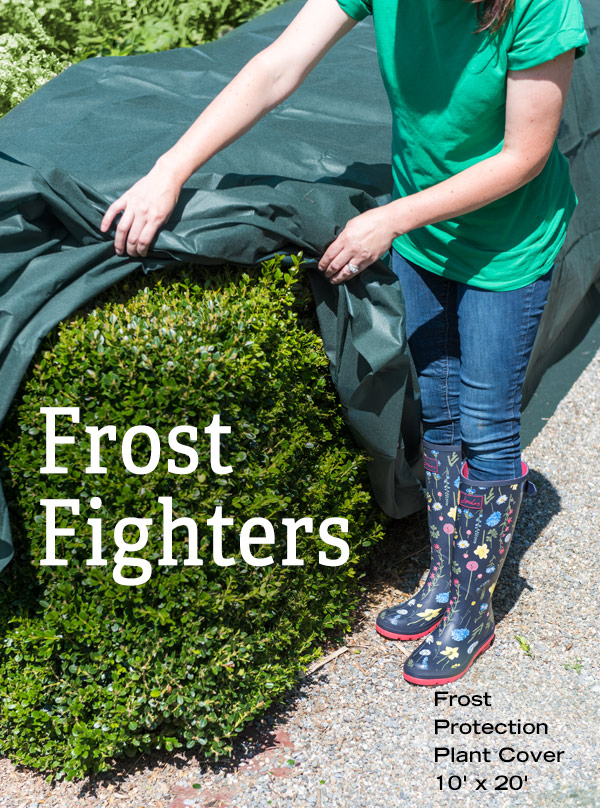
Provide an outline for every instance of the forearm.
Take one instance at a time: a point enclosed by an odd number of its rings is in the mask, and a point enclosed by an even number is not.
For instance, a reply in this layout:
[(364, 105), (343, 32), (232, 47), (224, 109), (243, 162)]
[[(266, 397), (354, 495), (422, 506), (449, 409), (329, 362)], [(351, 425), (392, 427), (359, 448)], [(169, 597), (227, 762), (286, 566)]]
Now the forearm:
[(99, 226), (102, 232), (107, 231), (117, 214), (122, 214), (115, 232), (115, 251), (121, 255), (126, 248), (130, 256), (145, 256), (158, 229), (166, 222), (174, 209), (186, 180), (215, 154), (241, 136), (271, 109), (279, 104), (297, 88), (328, 50), (355, 25), (356, 21), (344, 12), (336, 0), (307, 0), (292, 21), (276, 39), (253, 58), (218, 95), (171, 148), (157, 159), (152, 169), (110, 204)]
[(457, 217), (482, 207), (518, 189), (536, 176), (542, 170), (545, 160), (531, 160), (507, 151), (502, 151), (473, 165), (453, 176), (424, 190), (396, 200), (387, 206), (393, 233), (397, 236), (414, 229), (440, 221)]
[(318, 265), (329, 277), (335, 277), (337, 282), (343, 280), (341, 271), (346, 265), (367, 266), (388, 250), (396, 237), (415, 229), (440, 221), (457, 217), (484, 206), (516, 190), (537, 175), (542, 169), (547, 157), (539, 153), (534, 157), (520, 151), (503, 150), (499, 153), (485, 159), (449, 178), (422, 191), (400, 198), (389, 204), (372, 209), (350, 220), (343, 231), (324, 253)]
[(367, 211), (349, 220), (343, 230), (326, 249), (318, 266), (333, 283), (345, 281), (377, 260), (389, 250), (395, 238), (410, 231), (441, 221), (454, 219), (491, 203), (515, 191), (537, 176), (543, 169), (554, 146), (573, 67), (574, 48), (548, 61), (527, 69), (508, 71), (504, 137), (501, 151), (426, 189), (400, 198), (391, 203)]
[(246, 132), (269, 111), (291, 94), (301, 81), (301, 77), (295, 75), (293, 71), (277, 67), (261, 52), (250, 61), (214, 99), (176, 143), (156, 161), (156, 165), (169, 170), (178, 184), (182, 186), (191, 175), (214, 155)]
[(174, 181), (180, 186), (199, 168), (213, 156), (247, 131), (269, 111), (293, 93), (329, 49), (357, 23), (340, 8), (336, 0), (308, 0), (279, 37), (255, 56), (215, 98), (171, 149), (157, 160), (157, 165), (172, 175)]

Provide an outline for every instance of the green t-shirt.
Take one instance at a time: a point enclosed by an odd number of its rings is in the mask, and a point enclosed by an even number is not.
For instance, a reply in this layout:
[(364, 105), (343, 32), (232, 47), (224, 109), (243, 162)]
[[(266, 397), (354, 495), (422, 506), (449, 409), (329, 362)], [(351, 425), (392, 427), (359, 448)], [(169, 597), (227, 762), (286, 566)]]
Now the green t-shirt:
[[(580, 0), (516, 0), (514, 12), (498, 34), (473, 33), (478, 25), (476, 5), (464, 0), (337, 0), (342, 9), (356, 21), (373, 14), (380, 69), (393, 114), (392, 153), (394, 199), (425, 189), (500, 151), (504, 139), (507, 71), (532, 67), (576, 46), (576, 56), (582, 56), (588, 43)], [(500, 290), (514, 289), (530, 284), (550, 269), (561, 247), (577, 200), (571, 184), (568, 162), (555, 145), (542, 172), (523, 187), (468, 214), (416, 229), (394, 240), (394, 246), (406, 258), (438, 274), (481, 288)]]

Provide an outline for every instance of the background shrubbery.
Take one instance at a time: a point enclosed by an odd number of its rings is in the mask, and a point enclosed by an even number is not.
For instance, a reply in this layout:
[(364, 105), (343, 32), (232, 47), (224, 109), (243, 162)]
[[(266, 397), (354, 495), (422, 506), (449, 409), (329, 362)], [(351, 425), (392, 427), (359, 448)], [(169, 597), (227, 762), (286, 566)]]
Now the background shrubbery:
[(93, 56), (122, 55), (151, 52), (184, 46), (196, 45), (216, 38), (226, 31), (279, 4), (282, 0), (0, 0), (0, 115), (4, 114), (42, 84), (71, 63)]
[[(359, 577), (371, 543), (381, 538), (380, 513), (369, 493), (364, 459), (344, 426), (319, 335), (313, 328), (311, 296), (302, 270), (283, 271), (277, 259), (254, 271), (182, 270), (176, 277), (164, 271), (125, 284), (53, 331), (40, 349), (2, 430), (3, 477), (15, 531), (16, 558), (0, 578), (0, 749), (13, 760), (71, 778), (108, 768), (111, 757), (147, 750), (200, 747), (208, 754), (226, 753), (231, 738), (296, 680), (301, 666), (314, 656), (327, 630), (343, 630), (360, 594)], [(120, 444), (107, 444), (102, 456), (108, 475), (84, 474), (90, 455), (84, 425), (115, 425), (119, 439), (134, 424), (152, 425), (164, 441), (165, 452), (157, 471), (140, 477), (127, 472), (121, 461)], [(113, 529), (118, 519), (131, 516), (155, 519), (146, 549), (138, 553), (153, 565), (152, 579), (140, 587), (117, 586), (112, 579)], [(159, 496), (172, 496), (175, 515), (192, 517), (199, 525), (201, 567), (184, 567), (187, 534), (175, 532), (176, 567), (158, 567), (162, 544)], [(69, 467), (69, 475), (40, 475), (45, 459), (45, 422), (38, 408), (51, 405), (81, 407), (81, 424), (68, 427), (78, 443), (59, 448), (59, 462)], [(81, 516), (72, 516), (65, 510), (59, 524), (76, 528), (76, 537), (57, 540), (58, 556), (71, 560), (68, 567), (39, 567), (45, 552), (45, 522), (40, 498), (80, 498)], [(276, 545), (268, 548), (277, 563), (267, 567), (246, 566), (239, 554), (238, 532), (244, 521), (257, 516), (268, 518), (276, 528)], [(200, 464), (196, 473), (180, 476), (167, 473), (168, 430), (179, 424), (198, 425)], [(350, 560), (339, 568), (318, 565), (318, 550), (339, 556), (318, 538), (319, 522), (333, 515), (349, 519)], [(212, 562), (211, 537), (205, 523), (219, 503), (236, 524), (225, 532), (225, 555), (234, 555), (238, 564), (223, 569)], [(207, 437), (202, 433), (216, 412), (233, 431), (223, 438), (223, 463), (231, 463), (234, 472), (220, 478), (210, 471)], [(316, 533), (299, 535), (298, 556), (305, 559), (304, 567), (281, 567), (286, 539), (280, 518), (312, 516)], [(104, 546), (108, 567), (86, 567), (90, 552), (88, 517), (104, 516)], [(94, 494), (103, 498), (103, 508), (95, 513), (88, 504)], [(138, 463), (148, 456), (144, 443)]]
[(0, 115), (4, 114), (26, 98), (35, 90), (55, 75), (66, 66), (64, 62), (35, 41), (22, 34), (0, 34)]

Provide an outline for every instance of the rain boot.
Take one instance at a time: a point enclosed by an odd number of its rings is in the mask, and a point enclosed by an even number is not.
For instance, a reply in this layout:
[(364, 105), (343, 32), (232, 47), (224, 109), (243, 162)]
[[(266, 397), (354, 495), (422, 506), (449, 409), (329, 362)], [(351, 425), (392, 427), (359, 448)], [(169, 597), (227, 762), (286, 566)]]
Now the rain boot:
[(409, 682), (420, 685), (442, 685), (458, 679), (465, 674), (475, 659), (493, 644), (495, 627), (492, 605), (492, 595), (509, 548), (524, 491), (535, 492), (534, 484), (527, 482), (528, 466), (522, 462), (522, 477), (501, 481), (470, 481), (468, 477), (468, 464), (462, 466), (452, 563), (452, 577), (449, 602), (445, 615), (434, 631), (407, 658), (404, 665), (404, 678)]
[(442, 618), (450, 596), (450, 573), (452, 538), (454, 533), (460, 477), (461, 445), (438, 445), (423, 441), (426, 479), (426, 493), (431, 554), (430, 570), (424, 586), (410, 600), (383, 610), (376, 619), (376, 630), (384, 637), (397, 640), (408, 640), (419, 639), (432, 631)]

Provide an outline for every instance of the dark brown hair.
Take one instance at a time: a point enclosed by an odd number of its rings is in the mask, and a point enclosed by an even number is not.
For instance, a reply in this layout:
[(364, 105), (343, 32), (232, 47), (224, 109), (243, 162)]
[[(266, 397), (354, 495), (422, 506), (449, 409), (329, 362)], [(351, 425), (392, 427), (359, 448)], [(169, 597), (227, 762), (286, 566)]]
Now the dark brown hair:
[(514, 9), (515, 0), (468, 0), (467, 1), (478, 6), (479, 27), (477, 28), (476, 33), (488, 30), (491, 32), (497, 31), (506, 21)]

